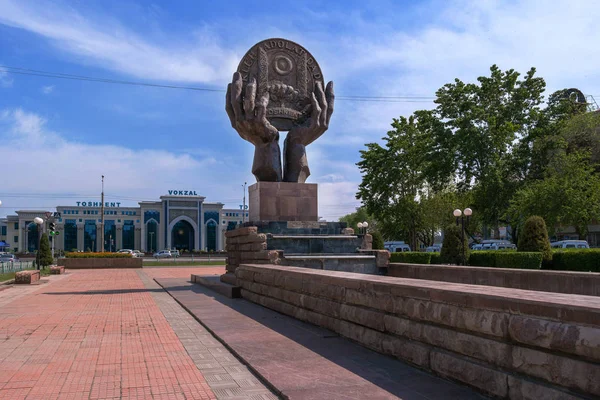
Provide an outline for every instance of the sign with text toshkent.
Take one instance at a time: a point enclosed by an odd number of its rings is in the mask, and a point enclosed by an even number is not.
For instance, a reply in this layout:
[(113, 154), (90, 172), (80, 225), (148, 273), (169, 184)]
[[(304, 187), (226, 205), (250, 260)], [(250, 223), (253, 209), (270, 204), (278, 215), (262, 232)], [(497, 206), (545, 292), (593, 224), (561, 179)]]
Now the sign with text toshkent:
[(168, 190), (168, 194), (174, 196), (198, 196), (195, 190)]
[[(92, 207), (101, 207), (103, 203), (99, 202), (95, 202), (87, 201), (89, 202), (82, 201), (84, 202), (76, 202), (77, 206)], [(121, 202), (105, 202), (104, 205), (106, 207), (120, 207)]]

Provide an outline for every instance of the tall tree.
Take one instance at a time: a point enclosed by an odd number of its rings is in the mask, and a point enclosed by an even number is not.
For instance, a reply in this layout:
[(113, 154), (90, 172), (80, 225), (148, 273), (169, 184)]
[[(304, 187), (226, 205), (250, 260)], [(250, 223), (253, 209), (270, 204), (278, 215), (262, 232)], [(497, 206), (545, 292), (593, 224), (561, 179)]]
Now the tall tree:
[(546, 221), (549, 233), (553, 234), (559, 225), (569, 225), (574, 226), (580, 238), (584, 239), (587, 234), (589, 224), (594, 220), (600, 219), (600, 177), (589, 160), (589, 153), (563, 153), (556, 156), (549, 165), (544, 179), (533, 181), (515, 193), (508, 211), (512, 218), (521, 222), (530, 215), (540, 215)]
[(455, 156), (453, 173), (459, 187), (464, 190), (475, 187), (475, 203), (485, 223), (496, 226), (500, 217), (505, 213), (512, 193), (520, 186), (524, 173), (515, 167), (526, 168), (527, 163), (521, 160), (526, 156), (523, 151), (516, 151), (521, 143), (530, 143), (543, 114), (540, 106), (545, 85), (543, 78), (535, 77), (535, 68), (530, 69), (523, 79), (519, 79), (520, 74), (513, 70), (502, 71), (494, 64), (490, 69), (491, 73), (489, 77), (478, 77), (478, 83), (465, 83), (458, 79), (453, 83), (444, 85), (437, 93), (435, 115), (443, 123), (447, 129), (435, 131), (449, 137), (436, 137), (434, 141), (438, 143), (446, 143), (446, 150)]

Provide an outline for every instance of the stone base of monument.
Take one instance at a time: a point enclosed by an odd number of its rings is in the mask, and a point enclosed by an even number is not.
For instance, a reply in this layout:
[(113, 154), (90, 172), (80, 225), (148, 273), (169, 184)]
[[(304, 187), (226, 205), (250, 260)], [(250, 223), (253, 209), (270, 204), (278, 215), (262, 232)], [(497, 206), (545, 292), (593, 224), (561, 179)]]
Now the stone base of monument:
[(237, 267), (244, 264), (269, 264), (327, 270), (354, 272), (377, 275), (384, 273), (389, 263), (389, 253), (385, 250), (371, 250), (371, 235), (354, 235), (353, 230), (347, 228), (346, 223), (338, 222), (296, 221), (260, 221), (238, 229), (226, 232), (227, 273), (221, 277), (221, 281), (232, 284), (236, 284), (234, 273)]
[(286, 182), (258, 182), (248, 187), (249, 199), (249, 221), (253, 222), (268, 221), (318, 221), (317, 184), (298, 183)]

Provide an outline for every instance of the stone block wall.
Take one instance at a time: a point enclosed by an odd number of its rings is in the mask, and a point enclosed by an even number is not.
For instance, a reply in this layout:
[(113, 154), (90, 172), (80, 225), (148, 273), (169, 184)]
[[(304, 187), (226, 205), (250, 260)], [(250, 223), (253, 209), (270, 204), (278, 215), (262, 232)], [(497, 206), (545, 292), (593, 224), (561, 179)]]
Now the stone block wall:
[(263, 233), (259, 233), (256, 226), (251, 226), (229, 231), (225, 233), (227, 239), (226, 249), (227, 253), (226, 266), (227, 273), (234, 273), (237, 267), (242, 263), (261, 264), (275, 264), (279, 263), (280, 257), (279, 252), (275, 250), (267, 250), (267, 236)]
[(486, 267), (431, 265), (396, 263), (390, 263), (388, 270), (388, 276), (416, 279), (430, 280), (511, 288), (538, 291), (586, 295), (591, 296), (600, 296), (600, 273), (517, 269), (490, 268)]
[(287, 315), (327, 328), (376, 351), (394, 356), (440, 376), (467, 384), (490, 396), (507, 399), (568, 399), (600, 397), (600, 298), (527, 292), (513, 289), (447, 283), (268, 265), (240, 265), (236, 270), (236, 279), (244, 298)]

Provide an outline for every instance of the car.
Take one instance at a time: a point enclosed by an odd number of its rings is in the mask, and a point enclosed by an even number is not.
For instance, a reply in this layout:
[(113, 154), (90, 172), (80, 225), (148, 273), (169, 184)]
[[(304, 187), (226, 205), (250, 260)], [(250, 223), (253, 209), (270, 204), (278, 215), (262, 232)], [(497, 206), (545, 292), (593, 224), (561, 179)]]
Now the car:
[(389, 251), (392, 252), (406, 252), (411, 251), (410, 246), (404, 242), (402, 241), (391, 241), (389, 242), (385, 242), (384, 244), (384, 248)]
[(17, 262), (19, 261), (17, 257), (15, 255), (11, 254), (4, 254), (0, 255), (0, 262)]
[(442, 244), (438, 243), (433, 244), (433, 245), (426, 248), (426, 252), (440, 252), (441, 250)]
[(145, 254), (138, 250), (133, 250), (132, 255), (135, 257), (143, 257), (144, 255)]
[(171, 251), (171, 255), (176, 258), (179, 257), (180, 257), (180, 253), (179, 250), (169, 250)]
[(153, 257), (156, 258), (171, 258), (172, 256), (171, 251), (169, 250), (164, 250), (154, 253)]
[(551, 243), (551, 248), (569, 248), (588, 249), (589, 245), (587, 241), (583, 240), (562, 240), (564, 241), (559, 241)]

